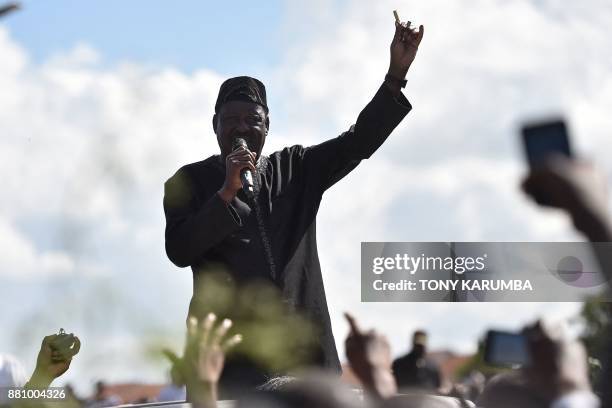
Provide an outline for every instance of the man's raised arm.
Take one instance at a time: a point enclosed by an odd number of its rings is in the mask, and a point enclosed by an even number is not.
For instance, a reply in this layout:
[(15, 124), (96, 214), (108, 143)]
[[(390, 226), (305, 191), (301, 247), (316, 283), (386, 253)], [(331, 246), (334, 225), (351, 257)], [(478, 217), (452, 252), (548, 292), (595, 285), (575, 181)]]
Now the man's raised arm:
[(406, 85), (405, 75), (415, 58), (425, 30), (422, 25), (417, 29), (412, 27), (410, 22), (402, 23), (396, 22), (394, 36), (390, 46), (390, 64), (383, 84), (379, 89), (374, 97), (359, 114), (356, 124), (340, 136), (336, 138), (304, 150), (304, 161), (310, 178), (325, 190), (351, 171), (361, 160), (369, 158), (383, 143), (412, 107), (400, 90)]

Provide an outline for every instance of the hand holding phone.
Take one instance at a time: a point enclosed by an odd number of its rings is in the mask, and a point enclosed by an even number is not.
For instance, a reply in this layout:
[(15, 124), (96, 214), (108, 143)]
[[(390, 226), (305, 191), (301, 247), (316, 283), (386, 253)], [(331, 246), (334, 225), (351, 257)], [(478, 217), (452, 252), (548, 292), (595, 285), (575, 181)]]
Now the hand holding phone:
[(531, 360), (528, 347), (527, 338), (522, 334), (493, 330), (489, 330), (486, 336), (484, 358), (486, 363), (496, 366), (523, 366), (529, 364)]
[(563, 119), (549, 120), (529, 123), (524, 125), (521, 130), (525, 150), (528, 162), (532, 168), (543, 164), (550, 156), (561, 155), (570, 158), (573, 156), (571, 150), (567, 127)]

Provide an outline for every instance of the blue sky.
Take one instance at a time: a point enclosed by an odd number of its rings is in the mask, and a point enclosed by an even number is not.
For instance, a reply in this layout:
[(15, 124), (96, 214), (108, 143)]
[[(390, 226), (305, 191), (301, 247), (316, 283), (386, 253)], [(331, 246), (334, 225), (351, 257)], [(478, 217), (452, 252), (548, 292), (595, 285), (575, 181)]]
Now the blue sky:
[(5, 174), (0, 199), (0, 300), (0, 325), (8, 335), (0, 337), (0, 350), (13, 351), (31, 368), (41, 337), (61, 327), (80, 333), (85, 345), (65, 380), (90, 384), (96, 379), (161, 381), (165, 366), (151, 364), (141, 352), (152, 332), (177, 348), (181, 344), (188, 301), (191, 295), (191, 271), (178, 269), (167, 260), (163, 246), (162, 183), (181, 166), (218, 152), (210, 123), (218, 87), (225, 77), (245, 73), (260, 77), (268, 87), (272, 127), (264, 152), (298, 143), (306, 145), (322, 142), (347, 129), (380, 85), (387, 68), (389, 43), (393, 34), (393, 9), (427, 28), (405, 92), (414, 108), (375, 155), (325, 194), (317, 220), (319, 251), (334, 332), (341, 356), (346, 326), (341, 312), (353, 311), (366, 327), (376, 327), (388, 335), (396, 355), (404, 351), (412, 329), (426, 327), (431, 331), (431, 346), (469, 352), (490, 325), (515, 329), (538, 316), (565, 318), (579, 310), (576, 304), (365, 304), (360, 302), (359, 253), (361, 241), (551, 241), (580, 239), (563, 215), (535, 207), (517, 189), (526, 167), (518, 145), (517, 125), (527, 116), (561, 111), (570, 123), (578, 152), (597, 160), (611, 178), (610, 148), (612, 91), (610, 41), (612, 6), (607, 0), (592, 0), (574, 4), (559, 0), (393, 1), (278, 1), (229, 3), (185, 1), (178, 7), (169, 2), (131, 1), (37, 1), (25, 1), (23, 10), (4, 19), (0, 25), (0, 105), (0, 173)]
[(27, 0), (22, 3), (25, 10), (4, 21), (16, 40), (26, 47), (35, 61), (40, 62), (57, 53), (71, 48), (80, 43), (86, 43), (100, 52), (106, 62), (135, 61), (156, 66), (162, 65), (175, 66), (189, 72), (205, 67), (221, 72), (233, 72), (238, 65), (269, 67), (277, 63), (280, 56), (279, 35), (283, 3), (278, 0), (273, 0), (256, 3), (244, 0), (225, 2), (189, 0), (178, 2), (149, 1), (141, 0), (127, 1), (115, 0), (87, 2), (75, 0), (46, 1), (42, 0)]

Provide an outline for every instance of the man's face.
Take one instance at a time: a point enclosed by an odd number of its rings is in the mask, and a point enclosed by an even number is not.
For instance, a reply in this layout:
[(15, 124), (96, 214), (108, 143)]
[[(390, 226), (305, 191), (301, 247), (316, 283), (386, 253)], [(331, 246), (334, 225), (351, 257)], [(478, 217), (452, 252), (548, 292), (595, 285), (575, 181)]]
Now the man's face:
[(233, 143), (236, 138), (243, 138), (246, 142), (250, 151), (255, 152), (259, 158), (264, 145), (269, 126), (269, 119), (263, 107), (255, 103), (239, 101), (230, 101), (221, 106), (218, 113), (213, 119), (213, 125), (221, 151), (221, 155), (224, 159), (231, 152)]

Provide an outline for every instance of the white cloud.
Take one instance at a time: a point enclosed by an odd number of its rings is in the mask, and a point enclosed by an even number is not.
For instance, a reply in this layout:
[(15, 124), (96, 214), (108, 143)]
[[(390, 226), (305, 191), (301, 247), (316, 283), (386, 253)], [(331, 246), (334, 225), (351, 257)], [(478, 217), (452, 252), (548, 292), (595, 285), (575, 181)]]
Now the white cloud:
[[(611, 45), (607, 31), (612, 22), (612, 8), (605, 0), (569, 5), (558, 1), (486, 0), (464, 3), (439, 0), (398, 5), (389, 1), (336, 3), (322, 0), (308, 3), (286, 2), (286, 55), (271, 77), (281, 116), (272, 111), (273, 126), (267, 150), (296, 143), (308, 144), (323, 141), (347, 129), (379, 86), (386, 71), (393, 26), (392, 10), (399, 7), (400, 16), (426, 25), (425, 37), (405, 91), (415, 108), (378, 152), (325, 194), (318, 221), (320, 256), (335, 333), (341, 351), (345, 329), (340, 312), (351, 309), (368, 325), (388, 333), (397, 352), (403, 349), (412, 328), (425, 327), (432, 331), (432, 344), (466, 350), (485, 327), (500, 322), (515, 327), (539, 314), (566, 316), (576, 312), (576, 305), (361, 304), (359, 300), (359, 241), (497, 240), (560, 240), (579, 239), (562, 215), (542, 211), (523, 197), (517, 188), (524, 167), (515, 127), (524, 116), (560, 110), (570, 119), (578, 148), (603, 159), (612, 146), (612, 127), (607, 108), (612, 104)], [(0, 171), (4, 176), (0, 204), (0, 245), (11, 250), (0, 265), (0, 279), (13, 280), (17, 276), (77, 275), (95, 259), (98, 270), (109, 274), (118, 286), (132, 288), (135, 300), (155, 310), (168, 296), (175, 299), (164, 315), (182, 321), (190, 292), (190, 271), (175, 271), (163, 254), (162, 183), (179, 167), (218, 151), (210, 122), (221, 75), (204, 69), (189, 75), (171, 67), (152, 69), (134, 62), (113, 66), (102, 65), (103, 57), (84, 43), (41, 64), (30, 63), (27, 52), (0, 26), (0, 122), (4, 131), (0, 143)], [(606, 163), (611, 177), (612, 162)]]
[(74, 270), (75, 266), (75, 262), (70, 255), (62, 251), (45, 251), (41, 252), (37, 251), (28, 238), (24, 236), (18, 231), (6, 220), (0, 217), (0, 246), (3, 250), (3, 254), (0, 258), (0, 275), (22, 280), (39, 279), (42, 277), (71, 274)]
[[(130, 241), (130, 235), (138, 236), (140, 240), (151, 231), (153, 224), (163, 240), (163, 218), (161, 207), (164, 181), (183, 164), (201, 159), (216, 149), (216, 140), (212, 134), (210, 119), (221, 77), (214, 73), (203, 70), (188, 76), (172, 68), (151, 70), (132, 63), (104, 69), (100, 64), (100, 55), (84, 44), (39, 65), (28, 63), (27, 53), (11, 40), (6, 30), (0, 27), (0, 52), (5, 63), (0, 64), (0, 81), (4, 91), (0, 97), (0, 118), (3, 128), (0, 155), (0, 171), (5, 174), (0, 209), (24, 242), (35, 251), (45, 253), (39, 238), (53, 229), (63, 242), (54, 242), (53, 246), (69, 252), (88, 250), (88, 254), (111, 251), (122, 240)], [(18, 231), (22, 223), (35, 218), (51, 220), (38, 228), (40, 233), (32, 233), (27, 237)], [(56, 258), (46, 261), (56, 269), (61, 265)], [(20, 263), (15, 257), (15, 268)]]
[[(176, 271), (166, 258), (163, 247), (164, 218), (162, 208), (163, 182), (184, 164), (199, 160), (217, 150), (210, 120), (221, 77), (213, 72), (202, 70), (189, 75), (172, 68), (152, 69), (136, 64), (104, 66), (100, 55), (86, 45), (81, 45), (39, 64), (30, 63), (26, 51), (12, 40), (6, 30), (0, 26), (0, 85), (3, 89), (0, 99), (0, 122), (4, 131), (0, 143), (0, 170), (4, 176), (0, 204), (0, 277), (4, 309), (13, 312), (2, 315), (2, 325), (16, 330), (0, 342), (0, 349), (22, 349), (24, 359), (30, 359), (40, 340), (18, 336), (23, 329), (27, 336), (41, 334), (23, 323), (27, 317), (38, 316), (37, 327), (73, 327), (87, 344), (96, 346), (100, 332), (126, 332), (135, 339), (140, 333), (132, 329), (134, 319), (101, 319), (97, 314), (113, 312), (112, 307), (122, 308), (121, 315), (138, 314), (141, 309), (154, 311), (149, 326), (165, 328), (173, 333), (182, 330), (190, 294), (190, 271)], [(99, 279), (102, 275), (110, 284), (110, 290), (101, 291)], [(79, 373), (84, 380), (99, 373), (85, 369)], [(140, 376), (132, 365), (122, 378)], [(117, 354), (117, 361), (128, 361), (130, 351)], [(29, 300), (19, 308), (6, 307), (24, 300)], [(106, 374), (116, 371), (116, 366), (106, 365)], [(164, 305), (164, 316), (158, 316), (160, 305)], [(126, 290), (130, 295), (116, 300)], [(93, 331), (91, 321), (99, 322)], [(87, 292), (91, 297), (78, 297)]]

